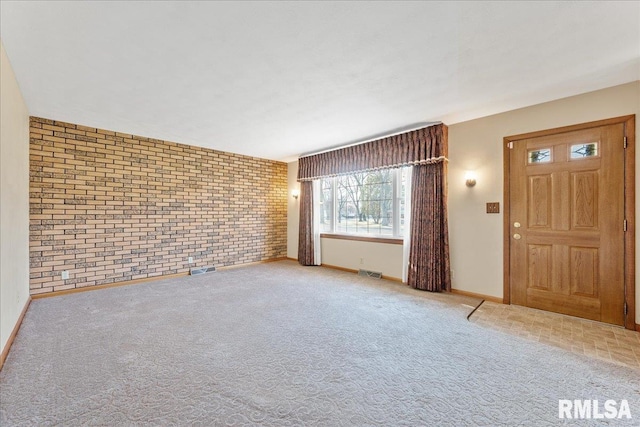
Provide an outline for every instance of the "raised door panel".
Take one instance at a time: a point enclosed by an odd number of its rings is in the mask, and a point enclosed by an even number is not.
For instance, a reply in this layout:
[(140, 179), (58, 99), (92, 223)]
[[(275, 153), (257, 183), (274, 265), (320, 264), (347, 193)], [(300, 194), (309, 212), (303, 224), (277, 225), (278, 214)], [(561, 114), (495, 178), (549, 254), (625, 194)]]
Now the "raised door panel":
[(571, 216), (571, 221), (572, 229), (576, 230), (595, 231), (599, 229), (598, 213), (599, 203), (598, 204), (600, 180), (598, 171), (583, 171), (571, 173), (571, 199), (572, 203)]
[(552, 276), (552, 245), (528, 245), (528, 260), (527, 264), (528, 276), (528, 288), (533, 288), (549, 290), (551, 286)]
[(535, 175), (528, 177), (529, 181), (528, 190), (528, 224), (529, 228), (540, 229), (551, 229), (552, 196), (551, 175)]
[(578, 295), (587, 297), (598, 298), (599, 294), (599, 252), (598, 248), (570, 247), (570, 287), (572, 295)]

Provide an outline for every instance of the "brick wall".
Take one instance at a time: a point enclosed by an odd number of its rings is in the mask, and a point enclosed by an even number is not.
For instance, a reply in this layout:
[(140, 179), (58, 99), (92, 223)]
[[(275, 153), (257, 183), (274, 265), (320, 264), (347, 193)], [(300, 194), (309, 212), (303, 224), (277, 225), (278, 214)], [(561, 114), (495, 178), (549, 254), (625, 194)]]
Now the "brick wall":
[[(283, 163), (33, 117), (30, 126), (30, 283), (32, 294), (146, 278), (189, 271), (188, 257), (194, 257), (194, 266), (228, 266), (286, 256), (287, 199), (287, 165)], [(62, 270), (68, 270), (71, 278), (62, 281)]]

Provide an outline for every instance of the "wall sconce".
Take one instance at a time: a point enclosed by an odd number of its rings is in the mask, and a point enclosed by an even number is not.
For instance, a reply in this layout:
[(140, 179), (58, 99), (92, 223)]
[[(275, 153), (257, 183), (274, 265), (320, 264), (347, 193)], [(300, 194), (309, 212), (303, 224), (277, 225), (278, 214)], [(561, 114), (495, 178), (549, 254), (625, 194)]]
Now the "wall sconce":
[(291, 191), (291, 195), (292, 195), (294, 199), (298, 199), (300, 192), (299, 190), (295, 189)]
[(476, 185), (476, 175), (474, 172), (470, 171), (467, 171), (465, 175), (465, 183), (467, 187), (472, 187)]

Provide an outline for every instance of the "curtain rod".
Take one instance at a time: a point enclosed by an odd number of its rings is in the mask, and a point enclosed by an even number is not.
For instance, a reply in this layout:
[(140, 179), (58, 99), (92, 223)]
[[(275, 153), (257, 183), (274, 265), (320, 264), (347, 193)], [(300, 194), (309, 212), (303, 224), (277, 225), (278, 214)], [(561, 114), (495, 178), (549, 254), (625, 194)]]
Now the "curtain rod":
[(378, 134), (378, 135), (364, 140), (360, 140), (355, 142), (346, 144), (347, 145), (335, 146), (330, 148), (315, 152), (304, 154), (298, 158), (307, 157), (332, 151), (366, 143), (381, 139), (386, 138), (421, 129), (433, 126), (442, 123), (440, 120), (435, 122), (424, 122), (393, 130), (389, 133), (383, 134)]

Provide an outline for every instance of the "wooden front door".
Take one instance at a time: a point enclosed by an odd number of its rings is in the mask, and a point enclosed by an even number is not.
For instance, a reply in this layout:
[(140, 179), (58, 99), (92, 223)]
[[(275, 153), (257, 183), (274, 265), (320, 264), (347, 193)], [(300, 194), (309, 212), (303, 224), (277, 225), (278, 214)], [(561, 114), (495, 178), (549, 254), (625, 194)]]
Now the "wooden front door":
[(619, 325), (625, 324), (625, 125), (624, 122), (513, 140), (509, 144), (508, 212), (509, 254), (509, 279), (511, 303)]

